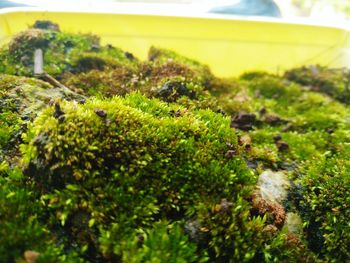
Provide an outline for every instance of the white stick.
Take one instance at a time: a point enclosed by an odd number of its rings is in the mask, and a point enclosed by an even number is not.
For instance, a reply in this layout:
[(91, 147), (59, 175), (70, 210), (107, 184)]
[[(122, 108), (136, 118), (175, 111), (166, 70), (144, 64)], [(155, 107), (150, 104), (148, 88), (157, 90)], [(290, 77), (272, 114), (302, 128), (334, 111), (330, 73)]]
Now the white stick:
[(34, 73), (35, 75), (39, 75), (44, 73), (43, 64), (43, 53), (41, 49), (37, 49), (35, 50), (34, 59)]

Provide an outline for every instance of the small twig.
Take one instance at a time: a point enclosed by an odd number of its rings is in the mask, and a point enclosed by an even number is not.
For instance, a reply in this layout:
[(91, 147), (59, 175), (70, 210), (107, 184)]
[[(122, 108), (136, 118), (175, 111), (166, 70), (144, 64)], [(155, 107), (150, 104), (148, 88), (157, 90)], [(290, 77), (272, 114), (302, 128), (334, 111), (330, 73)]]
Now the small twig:
[(58, 87), (64, 89), (69, 89), (69, 88), (65, 86), (49, 74), (45, 73), (44, 69), (44, 65), (43, 52), (41, 49), (36, 49), (34, 55), (34, 75), (38, 78), (43, 80), (49, 83), (55, 87)]
[(69, 88), (65, 86), (53, 77), (50, 75), (46, 73), (41, 73), (43, 74), (36, 74), (37, 78), (41, 79), (55, 87), (58, 87), (64, 89), (69, 89)]

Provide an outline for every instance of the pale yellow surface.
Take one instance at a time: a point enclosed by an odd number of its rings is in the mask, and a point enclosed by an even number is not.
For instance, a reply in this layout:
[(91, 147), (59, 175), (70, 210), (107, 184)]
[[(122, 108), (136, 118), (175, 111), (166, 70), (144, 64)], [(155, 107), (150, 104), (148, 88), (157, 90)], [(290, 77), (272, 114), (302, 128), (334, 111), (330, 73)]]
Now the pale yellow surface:
[(265, 70), (278, 73), (282, 70), (297, 66), (311, 64), (320, 64), (332, 67), (350, 67), (350, 45), (349, 34), (347, 30), (338, 28), (271, 21), (258, 21), (235, 18), (226, 19), (220, 16), (202, 17), (185, 17), (133, 14), (135, 15), (54, 12), (34, 11), (14, 11), (0, 13), (0, 44), (8, 41), (11, 36), (33, 24), (35, 20), (50, 20), (59, 24), (62, 30), (72, 32), (94, 33), (100, 35), (103, 43), (110, 43), (132, 53), (141, 59), (146, 59), (148, 50), (151, 45), (172, 49), (184, 55), (209, 65), (214, 73), (220, 76), (234, 76), (246, 71), (257, 70)]

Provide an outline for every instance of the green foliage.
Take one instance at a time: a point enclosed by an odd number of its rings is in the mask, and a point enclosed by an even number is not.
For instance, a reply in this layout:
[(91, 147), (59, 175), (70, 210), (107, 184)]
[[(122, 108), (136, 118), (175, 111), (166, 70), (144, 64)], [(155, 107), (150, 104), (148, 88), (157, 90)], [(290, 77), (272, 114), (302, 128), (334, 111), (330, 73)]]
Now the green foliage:
[(322, 158), (312, 159), (305, 168), (305, 175), (301, 180), (302, 191), (301, 210), (303, 213), (307, 234), (312, 248), (319, 251), (321, 255), (331, 262), (343, 262), (348, 260), (350, 256), (348, 248), (350, 244), (349, 225), (350, 207), (349, 209), (350, 200), (348, 194), (350, 187), (349, 172), (350, 168), (349, 157), (349, 148), (347, 144), (342, 151), (334, 155), (329, 152), (325, 153)]
[(19, 144), (22, 142), (21, 135), (26, 129), (26, 123), (35, 117), (38, 112), (48, 104), (51, 100), (64, 98), (67, 99), (79, 99), (78, 95), (68, 90), (54, 88), (50, 85), (42, 81), (34, 79), (0, 74), (0, 161), (5, 159), (13, 164), (14, 159), (19, 153)]
[(310, 86), (311, 89), (328, 95), (340, 101), (348, 104), (350, 101), (350, 92), (349, 88), (350, 82), (350, 74), (348, 70), (344, 69), (329, 69), (325, 67), (319, 66), (311, 66), (309, 67), (303, 67), (290, 70), (285, 73), (286, 78), (306, 86)]
[(38, 258), (37, 262), (81, 262), (76, 254), (64, 251), (62, 246), (56, 246), (54, 241), (56, 237), (51, 235), (50, 231), (42, 221), (44, 213), (38, 198), (37, 193), (28, 183), (25, 183), (25, 179), (19, 169), (10, 169), (6, 162), (1, 162), (0, 166), (0, 233), (1, 237), (0, 242), (0, 251), (1, 255), (0, 262), (22, 262), (21, 260), (25, 251), (35, 251), (40, 254)]
[(170, 224), (166, 222), (159, 222), (154, 224), (153, 228), (136, 234), (136, 233), (131, 234), (125, 241), (115, 240), (119, 231), (117, 226), (113, 224), (111, 231), (104, 232), (101, 238), (101, 247), (105, 254), (111, 253), (110, 249), (112, 248), (114, 254), (120, 254), (122, 251), (122, 261), (127, 262), (160, 262), (207, 262), (207, 256), (200, 256), (196, 255), (196, 245), (188, 241), (188, 237), (183, 232), (182, 228), (177, 224)]
[[(139, 228), (149, 227), (160, 218), (169, 220), (182, 219), (187, 213), (196, 214), (195, 205), (225, 198), (234, 202), (237, 194), (247, 198), (255, 182), (255, 178), (240, 158), (225, 158), (228, 143), (235, 145), (237, 139), (234, 132), (229, 126), (229, 119), (210, 111), (200, 110), (192, 112), (185, 112), (180, 116), (174, 116), (173, 110), (185, 110), (177, 105), (168, 105), (157, 100), (149, 100), (139, 94), (130, 94), (123, 98), (117, 97), (107, 100), (92, 99), (79, 106), (73, 103), (62, 103), (60, 108), (64, 113), (64, 121), (54, 118), (55, 107), (50, 107), (39, 116), (26, 134), (25, 141), (29, 144), (22, 147), (26, 164), (25, 174), (31, 178), (43, 194), (41, 198), (53, 217), (49, 219), (56, 228), (61, 227), (65, 233), (71, 233), (70, 245), (76, 244), (80, 247), (88, 246), (98, 257), (98, 230), (103, 226), (118, 223), (122, 232)], [(116, 257), (123, 256), (117, 253)]]
[[(131, 54), (109, 45), (101, 46), (97, 36), (60, 32), (58, 25), (48, 21), (37, 21), (32, 28), (15, 36), (8, 46), (0, 50), (0, 72), (27, 76), (32, 74), (34, 48), (44, 49), (45, 71), (55, 76), (70, 89), (54, 87), (44, 81), (23, 77), (0, 74), (0, 235), (0, 252), (6, 262), (23, 262), (24, 251), (39, 252), (37, 262), (312, 262), (318, 261), (345, 262), (349, 260), (348, 189), (350, 126), (350, 111), (348, 107), (348, 72), (315, 66), (292, 69), (282, 76), (260, 72), (249, 72), (236, 79), (219, 79), (212, 75), (208, 67), (168, 50), (151, 47), (148, 61), (139, 61)], [(283, 204), (275, 204), (258, 196), (257, 175), (267, 169), (285, 172), (293, 182), (288, 198)], [(290, 211), (301, 213), (305, 229), (304, 233), (295, 233), (290, 229), (285, 214)], [(281, 220), (277, 223), (270, 219), (278, 212)]]
[(38, 204), (35, 200), (34, 193), (20, 186), (17, 179), (21, 176), (19, 171), (12, 171), (8, 172), (4, 163), (2, 165), (0, 181), (0, 236), (1, 234), (0, 244), (1, 262), (11, 262), (16, 258), (21, 256), (26, 249), (37, 249), (40, 242), (46, 235), (45, 230), (39, 222), (37, 218), (40, 211)]
[(76, 72), (94, 68), (99, 69), (106, 67), (113, 67), (122, 63), (127, 64), (132, 63), (127, 57), (123, 51), (111, 46), (101, 47), (97, 36), (80, 34), (70, 34), (58, 31), (48, 26), (48, 29), (44, 28), (31, 28), (18, 34), (13, 38), (8, 47), (3, 47), (0, 51), (0, 58), (2, 62), (0, 65), (0, 72), (8, 74), (29, 76), (33, 75), (34, 55), (35, 49), (42, 49), (44, 53), (44, 69), (46, 73), (59, 76), (66, 72)]

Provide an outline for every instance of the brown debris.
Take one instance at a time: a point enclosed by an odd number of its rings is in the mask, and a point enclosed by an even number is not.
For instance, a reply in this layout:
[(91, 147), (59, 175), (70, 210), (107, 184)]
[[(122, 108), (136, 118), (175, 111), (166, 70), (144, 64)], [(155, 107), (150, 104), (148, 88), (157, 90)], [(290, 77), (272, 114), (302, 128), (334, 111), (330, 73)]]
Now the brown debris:
[(225, 156), (227, 159), (231, 159), (236, 155), (236, 151), (232, 150), (228, 150), (225, 154)]
[(240, 137), (239, 138), (238, 143), (239, 141), (239, 145), (243, 146), (248, 150), (250, 149), (252, 145), (252, 141), (250, 136), (247, 134), (244, 135)]
[(95, 109), (94, 111), (96, 115), (97, 115), (102, 118), (104, 118), (108, 115), (107, 114), (104, 110), (99, 109)]
[(62, 110), (59, 103), (57, 103), (59, 102), (55, 103), (54, 108), (55, 106), (55, 111), (53, 115), (55, 119), (56, 119), (60, 122), (58, 123), (62, 123), (65, 119), (64, 114), (65, 114)]
[(277, 141), (276, 144), (277, 148), (279, 152), (284, 152), (288, 150), (289, 148), (289, 144), (287, 142), (283, 141)]
[(234, 101), (238, 103), (243, 103), (250, 100), (250, 98), (246, 91), (241, 91), (237, 93), (234, 98)]
[(259, 110), (259, 114), (262, 116), (266, 114), (267, 113), (267, 109), (264, 107), (263, 107)]
[(251, 145), (252, 143), (251, 137), (247, 134), (244, 135), (240, 137), (239, 138), (239, 144), (242, 145)]
[(220, 204), (215, 205), (214, 211), (218, 213), (223, 213), (228, 212), (231, 208), (232, 210), (233, 204), (232, 202), (228, 202), (227, 199), (224, 198), (223, 200), (222, 198)]
[(231, 127), (236, 128), (243, 130), (251, 130), (256, 122), (256, 115), (254, 114), (242, 112), (241, 112), (236, 115), (237, 116), (232, 117), (231, 123)]
[(132, 61), (134, 61), (135, 60), (135, 56), (131, 53), (130, 52), (126, 52), (124, 53), (126, 58)]
[(296, 235), (292, 233), (288, 233), (286, 237), (287, 243), (288, 244), (294, 247), (299, 246), (301, 245), (301, 241), (299, 237)]
[(284, 127), (282, 129), (283, 132), (287, 132), (293, 129), (293, 125), (290, 123), (289, 123)]
[(279, 134), (276, 134), (273, 138), (275, 142), (277, 142), (281, 140), (282, 138), (283, 137)]
[(285, 221), (286, 217), (286, 213), (282, 205), (279, 204), (275, 202), (270, 202), (267, 200), (263, 199), (259, 193), (255, 192), (252, 196), (252, 204), (253, 208), (257, 210), (259, 214), (264, 215), (268, 213), (272, 215), (274, 220), (274, 225), (278, 227), (283, 225)]
[(263, 233), (264, 233), (271, 237), (276, 236), (274, 235), (278, 232), (278, 228), (275, 225), (271, 224), (268, 225), (263, 228)]
[(39, 257), (40, 253), (34, 251), (28, 250), (24, 252), (24, 258), (26, 263), (34, 263), (36, 262), (38, 257)]
[(267, 113), (269, 114), (265, 114), (264, 122), (265, 122), (270, 125), (279, 125), (287, 122), (287, 121), (283, 119), (279, 116), (277, 114), (271, 113)]

